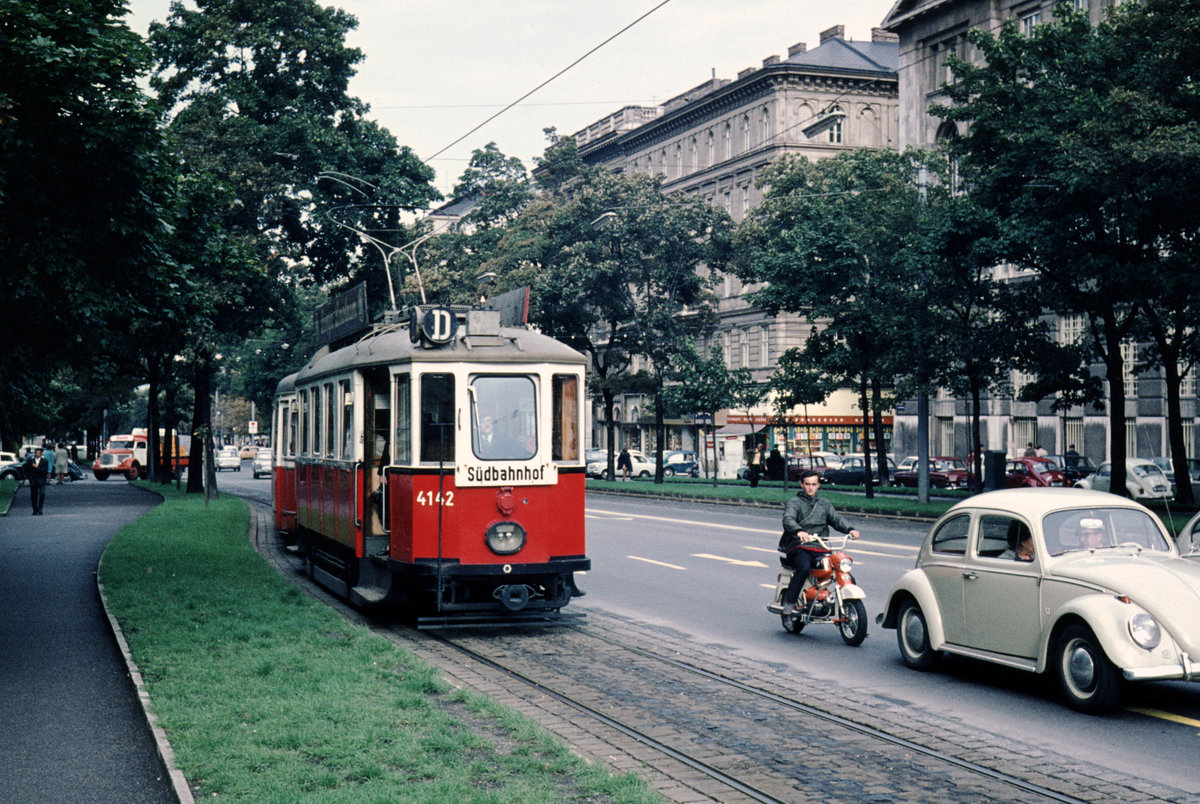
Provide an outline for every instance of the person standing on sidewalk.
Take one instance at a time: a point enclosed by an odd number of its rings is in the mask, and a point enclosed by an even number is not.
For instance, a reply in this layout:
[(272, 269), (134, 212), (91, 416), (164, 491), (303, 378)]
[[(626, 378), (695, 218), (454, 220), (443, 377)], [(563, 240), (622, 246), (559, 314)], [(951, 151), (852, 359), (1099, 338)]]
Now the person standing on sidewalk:
[(70, 458), (64, 442), (59, 442), (54, 452), (54, 464), (57, 477), (57, 484), (63, 484), (66, 477), (68, 475)]
[(757, 487), (764, 468), (765, 460), (765, 444), (759, 443), (755, 448), (749, 460), (749, 483), (752, 488)]
[(45, 487), (48, 481), (49, 469), (49, 464), (43, 453), (43, 447), (35, 447), (33, 457), (27, 464), (26, 470), (27, 478), (29, 483), (32, 507), (32, 515), (42, 515), (45, 495)]

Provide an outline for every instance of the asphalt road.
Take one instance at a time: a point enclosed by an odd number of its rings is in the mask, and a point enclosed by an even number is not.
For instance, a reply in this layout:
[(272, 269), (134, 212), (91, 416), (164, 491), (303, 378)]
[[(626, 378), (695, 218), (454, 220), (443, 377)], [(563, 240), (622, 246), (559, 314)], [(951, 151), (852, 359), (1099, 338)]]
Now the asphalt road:
[(170, 802), (176, 800), (158, 761), (155, 745), (98, 597), (95, 572), (103, 550), (117, 530), (155, 505), (156, 498), (121, 481), (97, 482), (89, 476), (82, 482), (48, 486), (43, 516), (32, 517), (27, 490), (21, 487), (7, 515), (0, 518), (0, 549), (4, 558), (0, 579), (0, 773), (0, 802)]
[(847, 647), (833, 626), (809, 626), (801, 635), (789, 635), (764, 607), (772, 600), (778, 564), (775, 551), (782, 512), (631, 499), (605, 495), (588, 495), (588, 550), (594, 569), (578, 582), (589, 594), (572, 605), (599, 608), (688, 633), (698, 643), (784, 668), (791, 667), (860, 692), (956, 719), (1010, 738), (1019, 737), (1033, 745), (1200, 795), (1200, 782), (1195, 773), (1195, 752), (1200, 746), (1200, 685), (1170, 682), (1130, 686), (1119, 711), (1102, 718), (1078, 714), (1061, 703), (1050, 680), (967, 660), (948, 659), (936, 673), (918, 673), (901, 664), (893, 631), (880, 629), (874, 621), (895, 579), (913, 563), (925, 526), (879, 519), (848, 516), (864, 535), (847, 549), (856, 560), (854, 575), (866, 592), (871, 631), (861, 648)]

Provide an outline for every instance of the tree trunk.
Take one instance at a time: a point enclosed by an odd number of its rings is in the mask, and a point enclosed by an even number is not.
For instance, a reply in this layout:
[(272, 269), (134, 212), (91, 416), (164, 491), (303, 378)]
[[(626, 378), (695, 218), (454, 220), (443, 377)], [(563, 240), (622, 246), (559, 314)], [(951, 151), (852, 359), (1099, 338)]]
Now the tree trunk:
[(863, 440), (861, 446), (865, 462), (866, 478), (866, 494), (867, 498), (873, 498), (874, 494), (871, 479), (870, 428), (870, 409), (868, 399), (868, 381), (864, 373), (860, 378), (860, 406), (862, 413), (862, 430)]
[[(874, 437), (876, 448), (876, 464), (879, 469), (879, 487), (887, 486), (889, 475), (887, 461), (887, 447), (885, 442), (882, 421), (883, 400), (881, 382), (875, 377), (872, 381), (872, 394)], [(867, 468), (868, 496), (872, 496), (870, 489), (874, 479), (868, 461)]]
[(206, 485), (205, 481), (211, 461), (209, 446), (211, 442), (211, 367), (207, 353), (198, 354), (193, 369), (194, 402), (192, 420), (192, 442), (194, 449), (190, 452), (187, 493), (205, 493)]
[(1126, 486), (1126, 452), (1125, 416), (1124, 367), (1120, 347), (1121, 338), (1114, 323), (1106, 316), (1103, 324), (1105, 344), (1103, 357), (1105, 364), (1105, 375), (1109, 385), (1109, 459), (1111, 463), (1110, 492), (1122, 496), (1128, 496), (1128, 490)]

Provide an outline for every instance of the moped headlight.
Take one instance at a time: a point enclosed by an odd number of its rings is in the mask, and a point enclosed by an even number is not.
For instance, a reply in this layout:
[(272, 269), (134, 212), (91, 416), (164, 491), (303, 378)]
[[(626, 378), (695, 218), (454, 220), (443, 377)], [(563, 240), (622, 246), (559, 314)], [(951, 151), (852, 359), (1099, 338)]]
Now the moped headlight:
[(1128, 624), (1130, 634), (1135, 643), (1144, 649), (1151, 650), (1158, 646), (1161, 640), (1161, 628), (1155, 619), (1149, 614), (1145, 612), (1138, 612), (1130, 617)]
[(522, 526), (514, 522), (496, 522), (489, 527), (486, 534), (486, 544), (495, 553), (499, 555), (509, 555), (519, 552), (525, 544), (526, 534)]
[(848, 573), (852, 570), (853, 564), (853, 560), (848, 557), (843, 557), (838, 564), (838, 570), (844, 573)]

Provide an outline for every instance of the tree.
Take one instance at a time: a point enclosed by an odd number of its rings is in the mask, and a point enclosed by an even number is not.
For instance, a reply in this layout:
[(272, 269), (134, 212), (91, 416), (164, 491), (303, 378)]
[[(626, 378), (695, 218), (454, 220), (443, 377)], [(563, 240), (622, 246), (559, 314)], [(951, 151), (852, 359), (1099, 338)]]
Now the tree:
[(171, 189), (171, 167), (162, 161), (157, 113), (136, 82), (149, 60), (141, 40), (124, 24), (125, 3), (115, 0), (10, 0), (4, 4), (0, 53), (0, 243), (6, 268), (0, 274), (0, 320), (6, 322), (0, 344), (0, 434), (62, 427), (62, 399), (50, 399), (49, 379), (62, 372), (79, 373), (94, 363), (111, 363), (124, 373), (126, 390), (138, 384), (129, 342), (129, 324), (152, 309), (143, 290), (158, 285), (164, 269), (165, 204)]
[[(800, 407), (805, 411), (804, 418), (808, 419), (807, 406), (821, 403), (838, 388), (838, 380), (823, 371), (822, 367), (809, 359), (802, 349), (792, 348), (782, 354), (768, 384), (769, 391), (773, 393), (777, 419), (783, 419), (793, 409)], [(787, 473), (785, 468), (784, 484), (786, 489)], [(867, 485), (868, 492), (872, 492), (872, 487)]]
[(1193, 194), (1200, 176), (1200, 132), (1196, 127), (1198, 100), (1190, 87), (1198, 65), (1194, 42), (1200, 5), (1196, 0), (1177, 3), (1151, 0), (1118, 7), (1107, 21), (1093, 28), (1065, 2), (1055, 6), (1055, 19), (1023, 35), (1011, 19), (995, 34), (974, 29), (968, 35), (985, 60), (983, 67), (951, 59), (954, 81), (945, 88), (952, 105), (933, 108), (934, 115), (970, 124), (966, 135), (950, 142), (977, 203), (992, 211), (1004, 236), (998, 256), (1036, 277), (1043, 310), (1086, 315), (1091, 348), (1103, 365), (1107, 383), (1112, 486), (1119, 494), (1125, 487), (1125, 362), (1122, 350), (1151, 306), (1160, 312), (1171, 309), (1180, 287), (1161, 281), (1167, 270), (1182, 268), (1194, 276), (1195, 260), (1179, 260), (1181, 247), (1190, 255), (1200, 219), (1194, 205), (1179, 203)]
[[(896, 358), (908, 320), (916, 283), (908, 253), (910, 233), (918, 227), (923, 211), (917, 176), (920, 165), (918, 155), (861, 149), (819, 161), (785, 159), (765, 169), (759, 184), (770, 188), (763, 202), (751, 212), (739, 231), (739, 271), (746, 281), (764, 283), (748, 296), (771, 312), (784, 310), (803, 314), (821, 326), (805, 347), (805, 354), (843, 384), (858, 386), (865, 436), (870, 430), (871, 397), (882, 405), (882, 387), (904, 370)], [(863, 450), (868, 472), (872, 463), (869, 438), (863, 437)], [(879, 463), (886, 463), (886, 448), (881, 438), (876, 438)]]
[[(642, 175), (624, 176), (589, 168), (569, 180), (562, 180), (556, 193), (542, 193), (505, 232), (491, 265), (502, 278), (502, 286), (532, 284), (531, 319), (546, 333), (558, 338), (591, 357), (592, 387), (603, 401), (608, 428), (609, 468), (613, 467), (615, 400), (634, 355), (647, 356), (656, 418), (658, 469), (656, 481), (661, 482), (663, 389), (674, 354), (708, 325), (706, 288), (712, 277), (699, 270), (702, 266), (720, 266), (724, 263), (731, 225), (727, 215), (698, 198), (680, 198), (664, 194), (659, 181)], [(564, 150), (566, 146), (557, 141), (550, 149)]]
[[(673, 382), (664, 389), (663, 396), (666, 403), (680, 410), (705, 413), (711, 425), (715, 424), (715, 416), (719, 410), (739, 407), (746, 388), (754, 385), (751, 371), (747, 368), (731, 369), (727, 365), (719, 342), (714, 343), (706, 357), (701, 355), (692, 341), (687, 341), (673, 359), (670, 378)], [(714, 437), (711, 461), (713, 487), (717, 485), (717, 465), (716, 442)]]
[[(151, 84), (171, 116), (169, 128), (182, 179), (173, 249), (177, 262), (187, 265), (194, 289), (188, 310), (187, 330), (196, 404), (192, 425), (201, 441), (211, 443), (211, 374), (216, 351), (259, 330), (296, 284), (365, 278), (374, 299), (385, 282), (391, 288), (387, 267), (360, 234), (375, 232), (392, 247), (410, 238), (399, 218), (402, 211), (418, 209), (439, 196), (430, 184), (433, 172), (377, 124), (365, 118), (367, 106), (346, 91), (362, 52), (345, 46), (345, 35), (358, 24), (352, 16), (309, 0), (198, 0), (195, 11), (174, 3), (168, 21), (151, 25), (150, 42), (156, 61)], [(189, 472), (189, 491), (200, 491), (201, 472)]]

